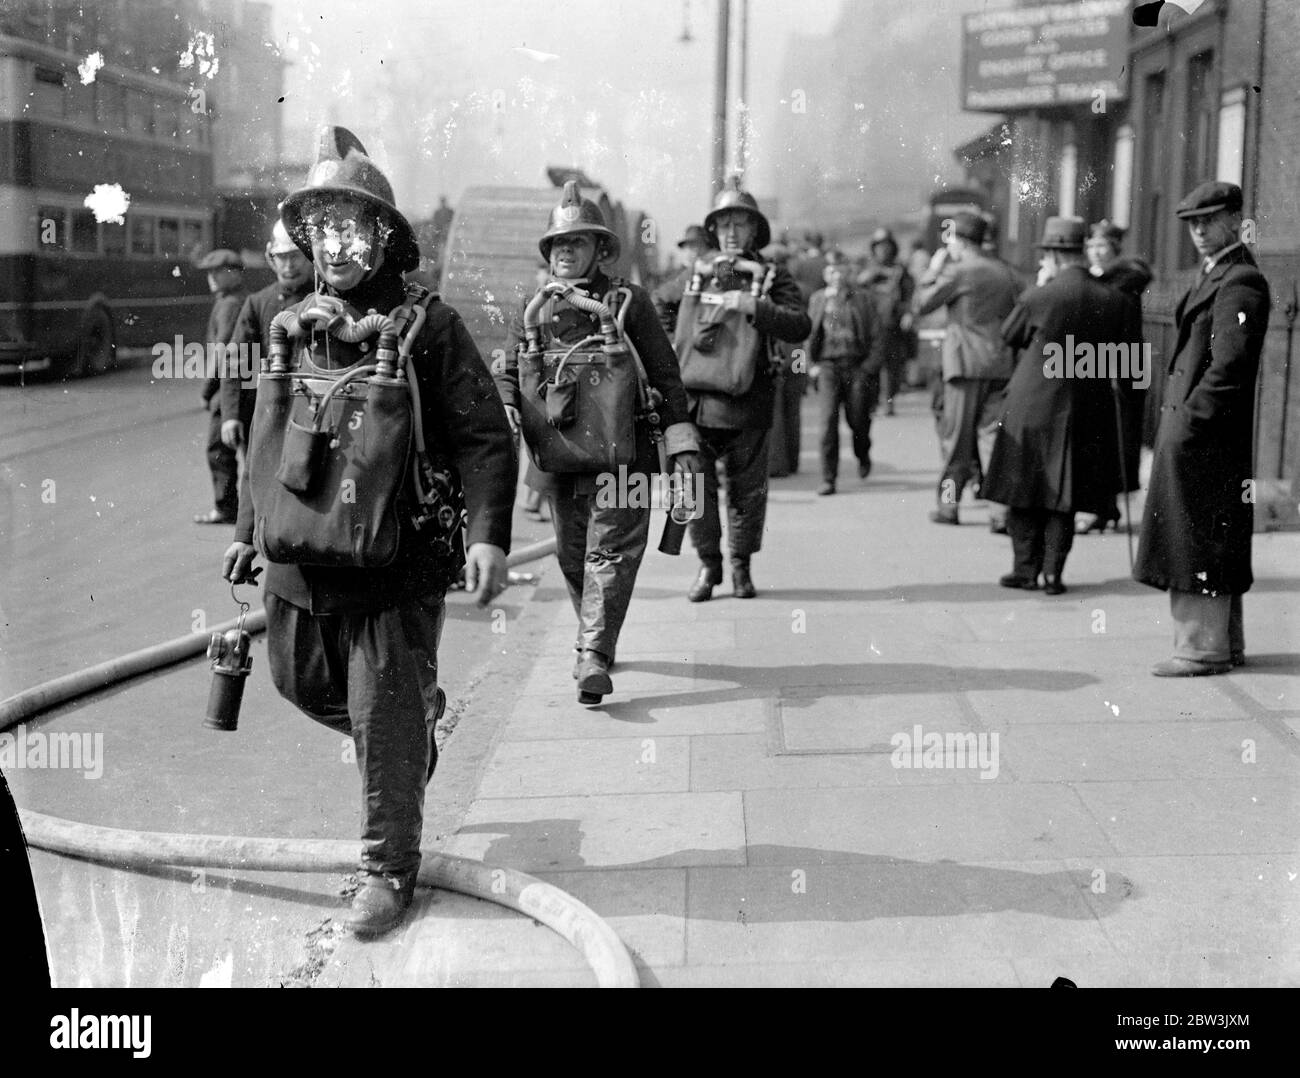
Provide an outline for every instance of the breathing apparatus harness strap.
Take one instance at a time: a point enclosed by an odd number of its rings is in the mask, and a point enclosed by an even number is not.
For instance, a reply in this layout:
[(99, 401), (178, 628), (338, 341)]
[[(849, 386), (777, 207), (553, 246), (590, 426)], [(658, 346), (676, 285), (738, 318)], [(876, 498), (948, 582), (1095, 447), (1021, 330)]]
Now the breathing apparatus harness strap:
[(416, 283), (407, 283), (406, 288), (406, 302), (390, 315), (397, 327), (399, 344), (398, 352), (400, 367), (406, 371), (406, 381), (411, 399), (413, 431), (415, 447), (412, 464), (412, 473), (417, 500), (427, 505), (436, 498), (432, 488), (432, 478), (424, 473), (426, 468), (432, 468), (426, 444), (419, 386), (410, 362), (416, 339), (427, 318), (428, 307), (440, 298), (438, 294)]

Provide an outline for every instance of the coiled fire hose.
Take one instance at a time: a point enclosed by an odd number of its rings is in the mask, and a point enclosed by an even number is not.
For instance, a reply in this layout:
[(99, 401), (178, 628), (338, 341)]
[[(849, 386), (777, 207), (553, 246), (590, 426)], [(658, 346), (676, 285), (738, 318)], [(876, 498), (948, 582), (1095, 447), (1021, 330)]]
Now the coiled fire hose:
[[(354, 871), (359, 859), (360, 845), (351, 841), (207, 835), (133, 831), (93, 825), (20, 809), (19, 815), (29, 847), (124, 868), (188, 867), (232, 870), (325, 873)], [(601, 987), (639, 987), (639, 978), (631, 956), (613, 929), (590, 908), (560, 889), (521, 872), (449, 855), (426, 852), (417, 878), (420, 884), (460, 893), (513, 909), (549, 927), (583, 954)], [(211, 632), (224, 632), (236, 626), (236, 618), (201, 633), (195, 633), (154, 645), (52, 680), (0, 701), (0, 732), (67, 701), (204, 653)], [(510, 567), (554, 553), (554, 538), (514, 551), (506, 560)], [(244, 629), (251, 634), (265, 630), (265, 611), (259, 610), (244, 618)]]

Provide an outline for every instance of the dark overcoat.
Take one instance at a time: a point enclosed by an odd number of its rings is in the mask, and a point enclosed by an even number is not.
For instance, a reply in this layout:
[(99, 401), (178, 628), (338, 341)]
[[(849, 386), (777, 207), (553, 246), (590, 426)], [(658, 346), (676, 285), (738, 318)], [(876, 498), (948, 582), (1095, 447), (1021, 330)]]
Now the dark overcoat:
[(1245, 593), (1252, 585), (1251, 546), (1253, 528), (1252, 453), (1255, 384), (1272, 302), (1267, 283), (1246, 247), (1239, 247), (1225, 254), (1198, 286), (1194, 284), (1176, 308), (1177, 336), (1165, 383), (1151, 475), (1134, 575), (1138, 581), (1158, 588), (1213, 595)]
[(1020, 356), (1007, 388), (1006, 401), (981, 496), (993, 502), (1020, 508), (1038, 508), (1061, 512), (1105, 513), (1121, 488), (1115, 397), (1110, 378), (1100, 376), (1096, 362), (1089, 376), (1049, 377), (1044, 366), (1052, 343), (1079, 356), (1085, 345), (1100, 359), (1102, 344), (1142, 346), (1140, 311), (1132, 298), (1092, 278), (1082, 266), (1067, 266), (1048, 284), (1025, 291), (1002, 327), (1006, 344)]

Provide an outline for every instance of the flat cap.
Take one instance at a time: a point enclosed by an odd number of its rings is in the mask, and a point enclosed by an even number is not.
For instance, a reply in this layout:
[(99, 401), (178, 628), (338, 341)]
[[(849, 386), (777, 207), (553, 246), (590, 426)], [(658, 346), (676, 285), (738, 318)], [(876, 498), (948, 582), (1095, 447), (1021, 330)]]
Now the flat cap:
[(1178, 218), (1183, 219), (1206, 215), (1221, 211), (1238, 212), (1244, 207), (1241, 187), (1224, 181), (1208, 181), (1199, 185), (1183, 198), (1176, 208), (1175, 213)]
[(245, 266), (239, 253), (230, 249), (216, 249), (201, 258), (196, 264), (196, 268), (207, 271), (214, 270), (225, 267), (237, 268), (242, 270)]

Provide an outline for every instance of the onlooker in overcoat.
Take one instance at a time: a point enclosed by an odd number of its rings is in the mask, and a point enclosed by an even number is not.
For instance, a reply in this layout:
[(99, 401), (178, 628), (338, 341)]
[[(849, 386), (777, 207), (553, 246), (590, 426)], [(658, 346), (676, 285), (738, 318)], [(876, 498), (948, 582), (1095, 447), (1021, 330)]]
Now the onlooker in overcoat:
[(1253, 528), (1252, 451), (1255, 385), (1272, 303), (1268, 284), (1240, 239), (1242, 194), (1238, 186), (1213, 180), (1197, 187), (1177, 206), (1177, 216), (1185, 220), (1202, 263), (1196, 280), (1176, 307), (1177, 335), (1166, 378), (1150, 482), (1134, 576), (1140, 582), (1169, 591), (1174, 631), (1174, 656), (1152, 669), (1157, 676), (1191, 676), (1222, 673), (1245, 662), (1242, 596), (1252, 585), (1251, 550)]
[(1021, 354), (1010, 381), (985, 483), (985, 497), (1009, 507), (1007, 523), (1014, 550), (1014, 571), (1000, 579), (1002, 586), (1035, 590), (1041, 572), (1048, 595), (1066, 591), (1060, 577), (1073, 540), (1075, 511), (1098, 512), (1111, 503), (1121, 484), (1113, 374), (1137, 375), (1130, 361), (1120, 364), (1115, 346), (1122, 346), (1126, 362), (1135, 347), (1141, 356), (1141, 315), (1132, 299), (1090, 277), (1083, 257), (1085, 223), (1079, 218), (1048, 217), (1039, 247), (1042, 253), (1041, 285), (1025, 292), (1002, 328), (1009, 347)]

